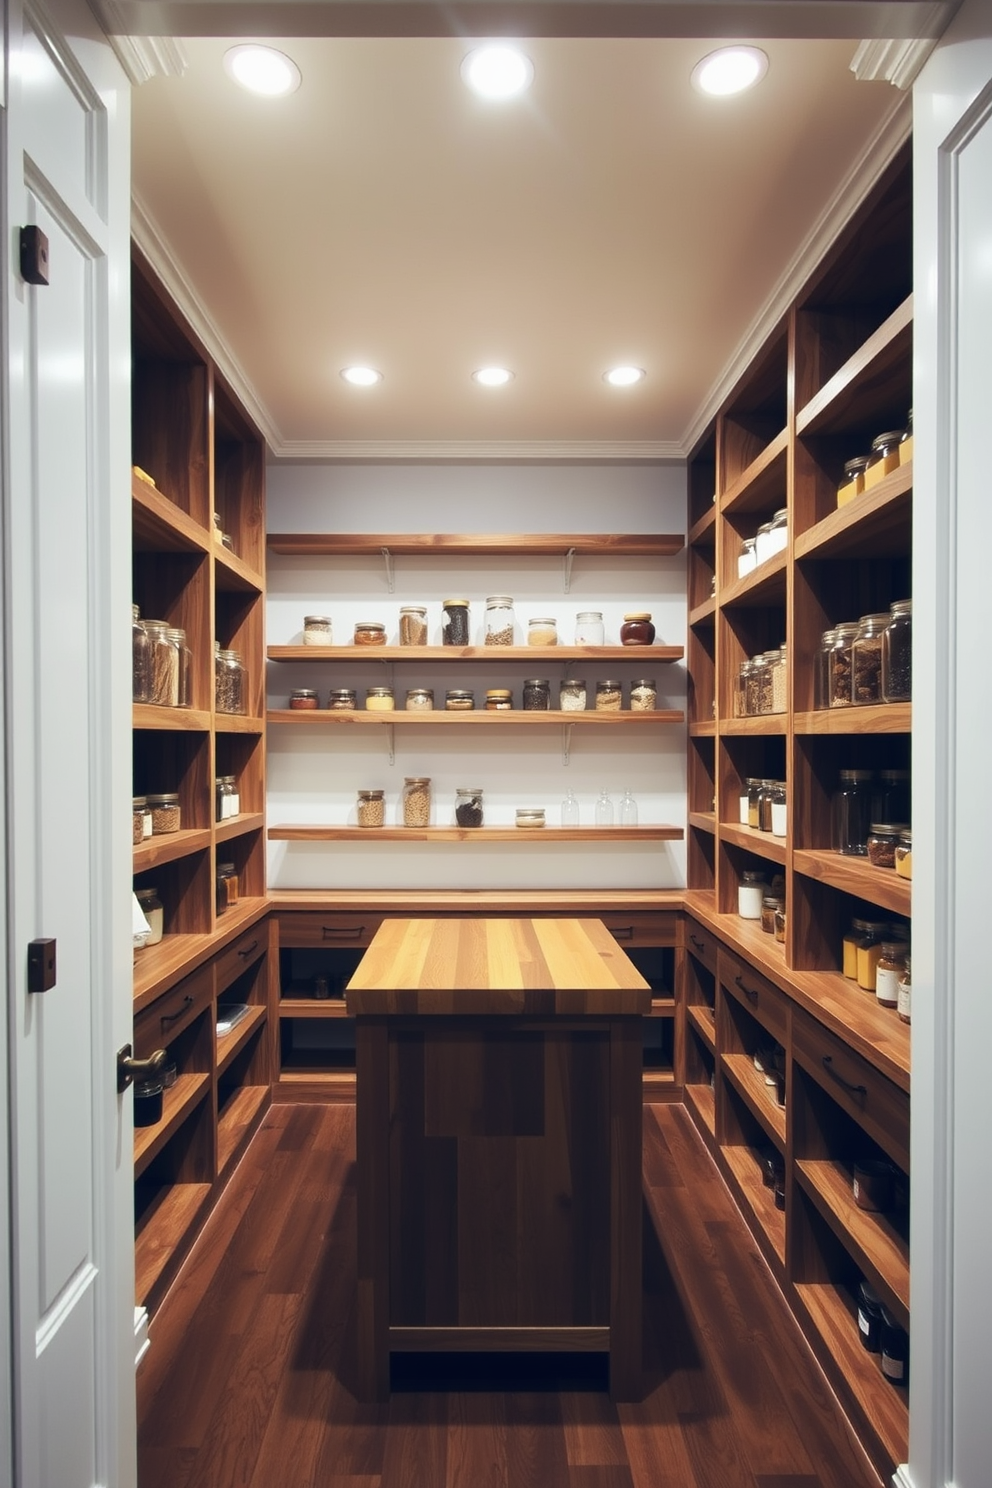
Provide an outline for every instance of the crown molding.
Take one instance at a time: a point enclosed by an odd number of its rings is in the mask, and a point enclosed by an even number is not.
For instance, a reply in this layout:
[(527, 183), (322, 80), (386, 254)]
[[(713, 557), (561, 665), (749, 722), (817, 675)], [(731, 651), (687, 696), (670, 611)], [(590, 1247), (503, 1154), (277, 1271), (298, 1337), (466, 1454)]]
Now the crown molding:
[(155, 77), (182, 77), (188, 68), (188, 57), (180, 40), (169, 36), (146, 36), (126, 34), (127, 29), (122, 10), (117, 0), (93, 0), (93, 8), (102, 27), (130, 82), (137, 87)]
[(861, 43), (850, 65), (850, 69), (859, 81), (887, 81), (900, 90), (909, 90), (937, 43), (935, 37), (910, 40), (866, 40)]
[(777, 326), (854, 212), (873, 188), (910, 135), (912, 127), (912, 96), (900, 93), (894, 103), (789, 263), (771, 296), (756, 317), (679, 442), (685, 456), (689, 455), (759, 351)]
[(555, 462), (652, 463), (683, 460), (684, 452), (681, 443), (674, 441), (610, 442), (606, 441), (283, 441), (271, 446), (273, 456), (278, 460), (388, 463), (392, 461), (407, 463), (475, 462), (528, 463), (547, 461)]

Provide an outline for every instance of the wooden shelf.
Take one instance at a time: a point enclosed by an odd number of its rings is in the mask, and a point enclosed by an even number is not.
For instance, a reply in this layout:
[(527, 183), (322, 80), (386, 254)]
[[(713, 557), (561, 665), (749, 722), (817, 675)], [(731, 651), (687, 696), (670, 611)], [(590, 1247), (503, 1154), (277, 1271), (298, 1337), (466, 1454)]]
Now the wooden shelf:
[(717, 511), (717, 505), (715, 501), (691, 527), (686, 540), (688, 545), (706, 547), (713, 547), (715, 540), (715, 535)]
[(793, 856), (793, 866), (795, 871), (839, 890), (856, 896), (906, 918), (911, 916), (911, 881), (901, 877), (892, 869), (873, 867), (867, 859), (857, 858), (826, 851), (796, 851)]
[(388, 712), (369, 712), (360, 708), (352, 711), (321, 709), (309, 710), (271, 709), (267, 716), (269, 723), (305, 727), (317, 725), (351, 728), (360, 726), (414, 728), (438, 726), (447, 727), (481, 727), (485, 728), (571, 726), (612, 728), (679, 725), (685, 721), (683, 711), (657, 709), (651, 712), (611, 712), (588, 709), (579, 712), (510, 710), (506, 711), (488, 711), (484, 707), (471, 711), (448, 711), (442, 708), (424, 712), (400, 710)]
[(721, 1057), (721, 1067), (723, 1072), (771, 1141), (784, 1153), (786, 1142), (786, 1109), (778, 1105), (773, 1088), (767, 1085), (763, 1075), (756, 1070), (750, 1055), (743, 1053), (724, 1053)]
[(719, 732), (721, 736), (744, 736), (751, 735), (756, 737), (785, 735), (788, 731), (788, 716), (784, 714), (771, 714), (749, 717), (721, 719), (719, 723)]
[(212, 715), (209, 711), (203, 710), (161, 707), (149, 704), (132, 703), (132, 727), (136, 730), (162, 730), (187, 733), (208, 732), (210, 728)]
[(224, 1103), (218, 1115), (217, 1138), (217, 1163), (218, 1177), (222, 1182), (230, 1164), (236, 1159), (250, 1135), (269, 1099), (269, 1085), (247, 1085), (239, 1088)]
[(204, 553), (211, 551), (212, 536), (198, 523), (157, 489), (131, 473), (133, 547), (138, 551)]
[(265, 729), (266, 720), (261, 717), (220, 713), (215, 713), (214, 718), (214, 725), (215, 733), (248, 734), (262, 735)]
[(268, 907), (267, 897), (242, 899), (217, 920), (216, 929), (211, 933), (178, 935), (166, 934), (160, 942), (137, 953), (134, 964), (134, 1009), (136, 1013), (226, 945), (262, 915)]
[(784, 607), (786, 600), (787, 553), (782, 551), (768, 558), (757, 568), (741, 577), (720, 593), (719, 606), (723, 610), (733, 607), (752, 608), (778, 606)]
[(682, 551), (685, 541), (681, 534), (534, 534), (520, 533), (496, 535), (382, 534), (283, 534), (268, 534), (267, 543), (270, 550), (283, 555), (343, 557), (381, 554), (384, 548), (394, 555), (435, 557), (448, 555), (517, 557), (522, 556), (565, 556), (570, 552), (585, 556), (672, 556)]
[(864, 1211), (854, 1202), (851, 1170), (841, 1163), (827, 1160), (796, 1160), (796, 1169), (799, 1180), (823, 1217), (879, 1293), (903, 1329), (909, 1329), (909, 1247), (904, 1237), (884, 1214)]
[(349, 1017), (344, 999), (332, 998), (325, 999), (284, 997), (279, 1000), (279, 1019), (286, 1018), (340, 1019)]
[(689, 733), (691, 737), (715, 737), (717, 733), (717, 723), (715, 718), (689, 723)]
[(133, 872), (137, 874), (209, 848), (212, 840), (210, 829), (191, 829), (151, 837), (133, 849)]
[(517, 843), (533, 839), (563, 843), (583, 841), (681, 841), (684, 836), (683, 828), (675, 826), (595, 827), (562, 828), (550, 826), (542, 828), (490, 827), (477, 828), (439, 827), (412, 828), (402, 827), (362, 828), (349, 826), (284, 824), (270, 827), (267, 834), (269, 840), (296, 841), (403, 842), (471, 842), (486, 844), (512, 842)]
[(785, 1213), (775, 1207), (773, 1190), (764, 1185), (755, 1153), (749, 1147), (721, 1144), (719, 1150), (742, 1201), (751, 1212), (759, 1235), (763, 1237), (778, 1263), (780, 1279), (785, 1265)]
[(786, 458), (788, 447), (788, 429), (783, 429), (750, 464), (720, 498), (719, 506), (722, 514), (762, 511), (771, 511), (786, 505)]
[(716, 1122), (715, 1115), (715, 1092), (709, 1084), (701, 1084), (687, 1083), (684, 1092), (686, 1100), (711, 1138), (715, 1137)]
[(688, 816), (688, 823), (690, 827), (712, 834), (716, 832), (716, 822), (715, 813), (697, 812), (689, 811)]
[(214, 829), (214, 840), (219, 843), (228, 841), (250, 832), (263, 829), (265, 824), (265, 812), (243, 813), (236, 817), (232, 817), (223, 822), (216, 822)]
[(794, 550), (796, 559), (832, 560), (858, 558), (907, 557), (911, 549), (911, 512), (913, 481), (912, 462), (893, 471), (877, 484), (796, 537)]
[(159, 1122), (152, 1126), (134, 1128), (134, 1161), (135, 1177), (139, 1176), (164, 1147), (189, 1115), (210, 1092), (210, 1075), (204, 1073), (179, 1075), (175, 1084), (163, 1090), (163, 1115)]
[(175, 1254), (183, 1251), (186, 1241), (198, 1226), (211, 1198), (213, 1187), (211, 1183), (177, 1183), (162, 1190), (143, 1216), (137, 1228), (135, 1251), (135, 1300), (138, 1305), (148, 1305), (157, 1292), (161, 1281)]
[(786, 841), (769, 833), (735, 823), (721, 823), (719, 829), (721, 840), (731, 843), (775, 863), (784, 865), (787, 860)]
[(218, 1077), (223, 1074), (240, 1051), (266, 1019), (267, 1015), (266, 1008), (260, 1005), (252, 1005), (247, 1015), (227, 1033), (222, 1034), (215, 1031), (216, 1049), (216, 1069)]
[(264, 577), (256, 571), (247, 563), (221, 544), (215, 543), (214, 547), (215, 565), (215, 587), (222, 592), (260, 594), (264, 593)]
[(891, 385), (893, 374), (912, 365), (913, 297), (911, 293), (904, 301), (796, 415), (797, 437), (838, 432), (872, 423), (891, 404)]
[(718, 606), (716, 596), (713, 595), (690, 610), (688, 616), (688, 622), (690, 626), (697, 626), (703, 624), (714, 624)]
[(862, 735), (911, 733), (911, 703), (891, 703), (826, 709), (794, 714), (794, 729), (796, 734)]
[(715, 1021), (712, 1009), (705, 1005), (693, 1005), (687, 1008), (687, 1017), (690, 1025), (706, 1045), (710, 1052), (715, 1055), (716, 1051)]
[(583, 661), (595, 662), (620, 661), (639, 665), (675, 663), (684, 659), (684, 647), (657, 644), (648, 646), (521, 646), (512, 647), (480, 646), (348, 646), (272, 645), (267, 648), (267, 659), (277, 663), (316, 662), (366, 663), (371, 661), (418, 664), (425, 662), (490, 662)]

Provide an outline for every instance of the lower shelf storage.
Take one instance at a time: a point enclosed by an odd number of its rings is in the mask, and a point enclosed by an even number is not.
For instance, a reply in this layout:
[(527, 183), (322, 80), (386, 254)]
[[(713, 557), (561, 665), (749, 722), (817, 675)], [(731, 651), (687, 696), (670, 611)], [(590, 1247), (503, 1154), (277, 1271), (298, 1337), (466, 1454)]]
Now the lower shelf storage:
[(177, 1257), (185, 1252), (189, 1239), (197, 1230), (210, 1202), (213, 1185), (205, 1183), (141, 1184), (136, 1190), (135, 1302), (153, 1311), (164, 1294), (179, 1264)]

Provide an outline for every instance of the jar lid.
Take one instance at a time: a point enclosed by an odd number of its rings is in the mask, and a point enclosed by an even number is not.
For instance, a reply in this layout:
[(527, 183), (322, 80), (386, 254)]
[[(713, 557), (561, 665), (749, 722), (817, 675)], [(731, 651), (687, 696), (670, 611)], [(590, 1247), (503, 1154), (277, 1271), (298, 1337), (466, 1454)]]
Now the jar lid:
[(179, 803), (179, 793), (161, 793), (159, 794), (149, 794), (146, 798), (149, 806), (164, 805), (174, 805)]
[(894, 601), (890, 606), (890, 613), (893, 615), (903, 615), (912, 613), (912, 599), (902, 599), (904, 600)]
[(442, 607), (446, 609), (454, 607), (461, 607), (468, 608), (471, 602), (466, 598), (450, 598), (442, 600)]
[(775, 511), (773, 515), (773, 523), (780, 523), (788, 520), (788, 509), (786, 506)]
[(308, 615), (304, 617), (304, 627), (314, 626), (323, 627), (330, 627), (332, 623), (330, 617), (317, 615)]
[(317, 698), (317, 691), (313, 689), (300, 688), (291, 690), (290, 697), (292, 699)]
[(742, 551), (744, 551), (755, 546), (755, 536), (743, 538), (742, 545)]
[(871, 445), (872, 451), (882, 453), (888, 449), (896, 446), (906, 438), (906, 430), (884, 432), (872, 440)]
[(385, 631), (385, 625), (380, 622), (356, 622), (354, 627), (355, 631)]
[(577, 613), (577, 620), (587, 620), (600, 621), (603, 617), (603, 613), (594, 611), (582, 611)]
[(409, 786), (428, 785), (431, 783), (431, 777), (404, 777), (404, 784)]
[(330, 690), (329, 698), (341, 700), (350, 699), (354, 699), (356, 694), (354, 689), (344, 688)]
[(650, 612), (633, 612), (624, 614), (623, 619), (625, 622), (630, 621), (650, 621), (652, 617)]
[(905, 829), (907, 824), (903, 823), (883, 823), (871, 822), (869, 828), (870, 834), (875, 835), (898, 836)]
[(891, 617), (889, 611), (885, 612), (879, 612), (862, 616), (859, 621), (859, 629), (868, 626), (887, 625)]
[(143, 902), (158, 895), (158, 891), (156, 887), (148, 886), (135, 889), (135, 896), (139, 902)]
[(426, 606), (418, 605), (406, 605), (400, 607), (400, 614), (409, 614), (426, 615)]
[(467, 787), (456, 788), (456, 795), (466, 795), (476, 797), (482, 796), (484, 788), (478, 787), (469, 788)]
[(597, 680), (596, 684), (597, 690), (620, 690), (622, 685), (619, 680), (611, 679), (605, 679), (601, 680)]
[(510, 608), (513, 604), (513, 597), (504, 595), (493, 595), (486, 598), (486, 605), (492, 607)]
[(486, 693), (486, 697), (490, 699), (499, 699), (512, 698), (512, 690), (499, 688), (497, 689), (487, 689)]
[(139, 1098), (150, 1098), (161, 1094), (163, 1090), (163, 1083), (160, 1075), (135, 1082), (134, 1087), (135, 1096)]
[(545, 808), (518, 808), (515, 814), (517, 820), (529, 820), (531, 819), (544, 821), (545, 817)]
[(773, 524), (770, 520), (758, 526), (758, 535), (770, 532)]
[(655, 679), (642, 678), (631, 681), (631, 688), (642, 688), (655, 689), (656, 685)]
[(231, 875), (235, 874), (235, 864), (232, 862), (220, 862), (217, 866), (217, 870), (218, 874)]
[(779, 908), (784, 906), (785, 901), (780, 897), (776, 895), (764, 895), (762, 901), (763, 907), (770, 908)]
[(900, 940), (882, 940), (882, 956), (888, 959), (900, 959), (906, 954), (907, 946), (907, 942)]
[(377, 800), (384, 798), (384, 790), (380, 789), (360, 789), (357, 794), (359, 800)]
[(871, 462), (869, 455), (861, 455), (846, 461), (843, 468), (845, 476), (853, 477), (863, 472)]
[(586, 679), (567, 678), (562, 680), (561, 685), (562, 688), (586, 688)]
[(433, 698), (433, 690), (426, 688), (413, 688), (407, 690), (406, 694), (407, 698)]
[(471, 689), (449, 689), (446, 693), (447, 699), (471, 699), (474, 695)]
[(742, 882), (750, 884), (758, 884), (766, 882), (762, 871), (746, 870), (742, 874)]
[(144, 808), (147, 804), (147, 798), (144, 796), (133, 796), (133, 805), (134, 809), (139, 809)]
[(549, 679), (538, 678), (524, 679), (523, 687), (541, 687), (546, 688), (550, 687), (550, 683)]
[(912, 840), (912, 832), (911, 828), (907, 828), (900, 831), (900, 843), (911, 846)]
[(530, 626), (535, 626), (539, 625), (544, 626), (556, 627), (557, 622), (555, 617), (531, 617), (528, 622)]
[(373, 686), (366, 689), (366, 697), (393, 697), (393, 689), (389, 686)]

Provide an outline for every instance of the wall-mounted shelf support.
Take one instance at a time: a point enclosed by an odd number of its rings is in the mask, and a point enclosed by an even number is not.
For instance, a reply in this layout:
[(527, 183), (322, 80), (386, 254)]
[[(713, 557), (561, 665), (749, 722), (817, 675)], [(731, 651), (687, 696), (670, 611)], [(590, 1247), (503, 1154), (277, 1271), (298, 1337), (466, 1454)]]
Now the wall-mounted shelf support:
[(563, 586), (565, 595), (570, 592), (570, 585), (573, 561), (576, 550), (575, 547), (570, 547), (563, 556)]
[(391, 594), (395, 591), (395, 584), (392, 551), (386, 546), (382, 546), (381, 551), (385, 568), (388, 592)]
[(386, 729), (388, 762), (390, 766), (395, 764), (394, 728), (392, 724), (389, 724)]
[(572, 724), (567, 724), (562, 726), (562, 762), (565, 767), (570, 763), (570, 745), (572, 729)]

